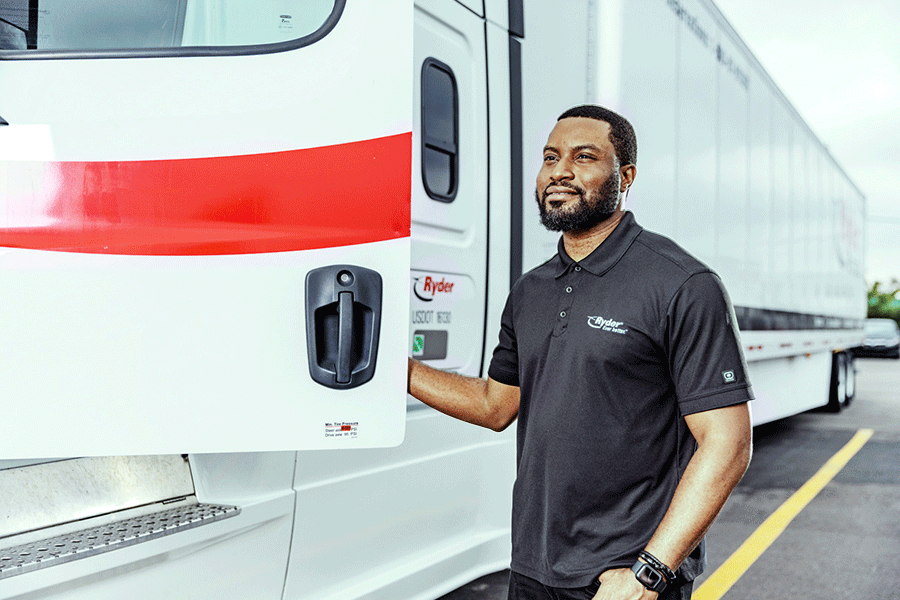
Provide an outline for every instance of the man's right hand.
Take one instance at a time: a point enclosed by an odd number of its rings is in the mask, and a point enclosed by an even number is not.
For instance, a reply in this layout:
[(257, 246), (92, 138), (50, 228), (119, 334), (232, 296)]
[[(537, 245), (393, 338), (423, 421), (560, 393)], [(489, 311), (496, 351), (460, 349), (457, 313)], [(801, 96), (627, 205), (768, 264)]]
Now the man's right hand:
[(518, 413), (519, 403), (519, 387), (506, 385), (489, 378), (487, 380), (465, 376), (432, 368), (420, 362), (410, 358), (408, 365), (408, 392), (417, 399), (441, 412), (461, 420), (498, 431), (502, 431), (514, 421)]

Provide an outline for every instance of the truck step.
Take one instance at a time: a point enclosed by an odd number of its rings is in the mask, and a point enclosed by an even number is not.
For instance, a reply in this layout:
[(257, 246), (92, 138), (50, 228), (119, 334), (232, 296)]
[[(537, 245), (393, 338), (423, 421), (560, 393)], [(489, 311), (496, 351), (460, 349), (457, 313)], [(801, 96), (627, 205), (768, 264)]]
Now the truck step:
[(0, 549), (0, 580), (5, 578), (130, 546), (229, 518), (240, 514), (240, 507), (234, 506), (195, 503), (127, 519), (20, 545)]

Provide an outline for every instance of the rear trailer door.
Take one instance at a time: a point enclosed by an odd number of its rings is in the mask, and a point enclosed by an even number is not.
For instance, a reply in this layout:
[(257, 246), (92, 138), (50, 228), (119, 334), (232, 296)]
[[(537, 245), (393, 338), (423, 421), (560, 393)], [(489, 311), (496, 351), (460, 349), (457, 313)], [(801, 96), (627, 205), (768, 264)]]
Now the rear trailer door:
[(10, 0), (0, 3), (0, 118), (0, 195), (0, 391), (9, 410), (0, 427), (0, 456), (23, 457), (225, 452), (389, 446), (401, 443), (405, 424), (410, 228), (412, 2), (408, 0), (350, 3), (342, 1), (167, 0), (153, 3), (122, 3), (117, 0)]

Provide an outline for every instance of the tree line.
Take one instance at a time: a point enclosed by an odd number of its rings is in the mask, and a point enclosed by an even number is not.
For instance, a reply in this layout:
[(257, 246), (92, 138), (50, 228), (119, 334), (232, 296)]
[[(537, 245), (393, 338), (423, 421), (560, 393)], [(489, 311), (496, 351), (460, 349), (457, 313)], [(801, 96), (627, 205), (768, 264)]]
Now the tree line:
[(888, 318), (896, 321), (900, 326), (900, 281), (893, 279), (890, 284), (882, 288), (882, 283), (877, 281), (868, 289), (868, 309), (867, 316), (870, 318)]

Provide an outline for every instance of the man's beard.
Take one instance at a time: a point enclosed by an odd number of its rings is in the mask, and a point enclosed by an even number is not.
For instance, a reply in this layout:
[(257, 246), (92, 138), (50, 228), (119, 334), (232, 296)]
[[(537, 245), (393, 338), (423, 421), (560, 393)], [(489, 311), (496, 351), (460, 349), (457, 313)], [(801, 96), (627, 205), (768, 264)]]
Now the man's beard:
[(618, 206), (620, 177), (616, 172), (614, 176), (610, 176), (602, 186), (586, 198), (584, 189), (572, 185), (558, 184), (578, 192), (579, 199), (573, 204), (562, 207), (548, 209), (546, 200), (547, 192), (540, 193), (535, 189), (535, 196), (539, 209), (541, 223), (550, 231), (586, 231), (612, 217)]

